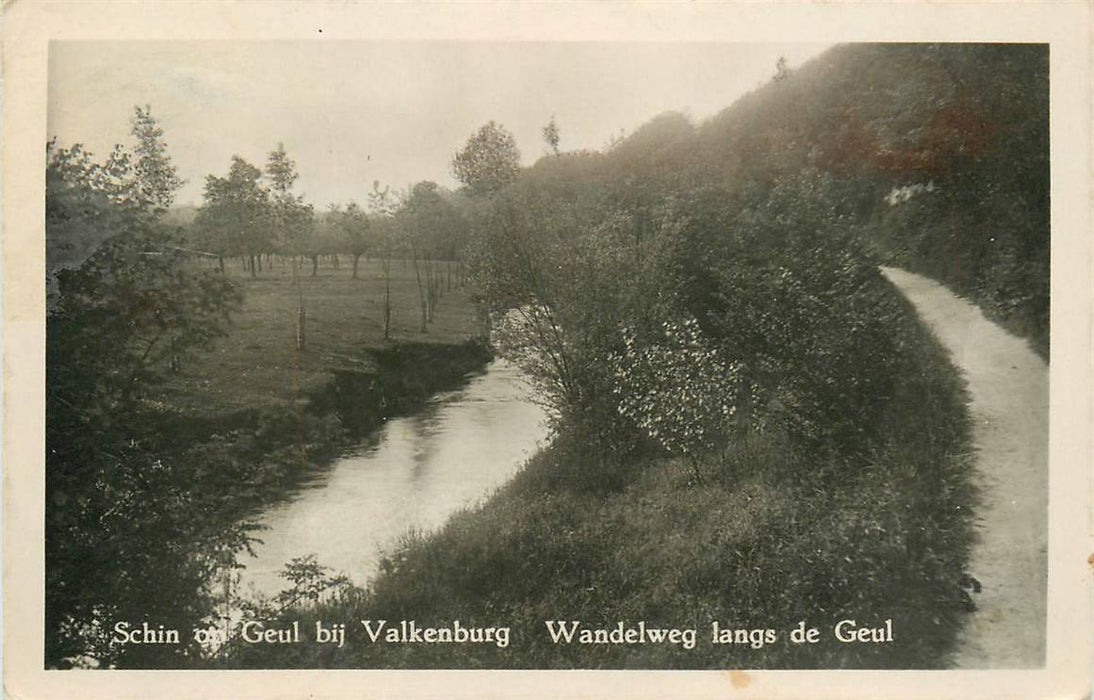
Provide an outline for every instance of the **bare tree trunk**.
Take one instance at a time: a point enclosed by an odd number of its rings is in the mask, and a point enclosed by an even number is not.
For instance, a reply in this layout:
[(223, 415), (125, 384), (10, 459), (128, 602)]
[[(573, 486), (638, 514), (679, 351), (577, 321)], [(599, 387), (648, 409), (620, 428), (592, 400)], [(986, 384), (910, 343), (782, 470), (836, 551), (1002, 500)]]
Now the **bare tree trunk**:
[(358, 279), (358, 266), (360, 257), (360, 254), (354, 254), (353, 259), (352, 275), (352, 279)]
[(435, 309), (440, 297), (440, 289), (437, 280), (436, 267), (436, 263), (431, 261), (426, 264), (427, 297), (428, 303), (428, 308), (427, 312), (428, 318), (428, 322), (432, 323), (435, 313)]
[(312, 268), (312, 277), (317, 277), (318, 258), (318, 254), (311, 254)]
[(292, 260), (293, 282), (296, 286), (298, 291), (298, 309), (296, 329), (296, 344), (298, 350), (303, 350), (306, 345), (306, 312), (305, 308), (301, 282), (298, 272), (298, 259), (295, 254)]
[(390, 272), (391, 261), (389, 250), (389, 255), (382, 263), (385, 275), (384, 323), (384, 339), (388, 340), (390, 336), (391, 311), (390, 296), (391, 279)]
[(419, 267), (420, 268), (417, 254), (415, 253), (413, 256), (414, 269), (416, 277), (420, 300), (421, 310), (421, 326), (420, 331), (423, 333), (427, 332), (428, 312), (428, 307), (427, 296), (423, 286)]
[(220, 273), (225, 274), (225, 265), (223, 256), (218, 256), (218, 261), (219, 269)]
[(303, 305), (303, 300), (301, 295), (298, 307), (297, 330), (297, 350), (303, 350), (306, 346), (306, 311)]
[(249, 257), (250, 275), (252, 278), (256, 277), (256, 269), (255, 267), (256, 263), (255, 259), (255, 255), (251, 254)]

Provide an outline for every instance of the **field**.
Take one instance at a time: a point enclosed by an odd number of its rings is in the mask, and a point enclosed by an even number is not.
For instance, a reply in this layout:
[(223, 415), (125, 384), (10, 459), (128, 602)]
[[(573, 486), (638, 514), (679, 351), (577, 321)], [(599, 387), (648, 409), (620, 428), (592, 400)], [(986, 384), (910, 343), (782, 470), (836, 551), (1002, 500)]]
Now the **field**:
[[(226, 272), (240, 287), (244, 295), (243, 309), (232, 317), (228, 335), (217, 340), (213, 349), (183, 358), (181, 370), (164, 384), (160, 399), (175, 411), (196, 416), (215, 416), (293, 402), (294, 398), (314, 393), (329, 381), (334, 371), (371, 371), (372, 359), (367, 352), (401, 342), (455, 344), (481, 333), (483, 328), (465, 289), (457, 288), (454, 264), (451, 290), (444, 275), (441, 299), (426, 333), (420, 332), (420, 301), (413, 263), (396, 259), (391, 266), (391, 337), (385, 342), (383, 324), (384, 278), (379, 261), (361, 259), (356, 280), (352, 278), (351, 260), (344, 258), (336, 269), (330, 262), (321, 263), (312, 277), (310, 260), (303, 267), (301, 290), (307, 315), (307, 341), (304, 350), (296, 350), (297, 290), (292, 281), (291, 263), (276, 261), (253, 278), (235, 261), (226, 261)], [(215, 263), (202, 265), (215, 270)], [(439, 263), (444, 274), (446, 263)]]

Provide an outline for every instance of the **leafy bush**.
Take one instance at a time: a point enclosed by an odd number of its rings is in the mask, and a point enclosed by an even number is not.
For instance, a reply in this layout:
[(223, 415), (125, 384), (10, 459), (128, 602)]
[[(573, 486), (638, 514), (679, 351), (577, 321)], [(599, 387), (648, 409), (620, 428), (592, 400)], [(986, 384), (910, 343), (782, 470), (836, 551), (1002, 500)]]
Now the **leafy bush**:
[(624, 329), (624, 351), (609, 356), (616, 382), (612, 392), (618, 397), (618, 410), (670, 453), (684, 456), (692, 466), (696, 479), (701, 481), (703, 477), (700, 465), (708, 454), (718, 454), (723, 467), (726, 450), (732, 437), (742, 432), (736, 419), (738, 406), (748, 399), (748, 384), (741, 375), (741, 365), (725, 361), (717, 350), (705, 340), (695, 319), (687, 318), (681, 324), (665, 321), (663, 342), (639, 346), (632, 329)]

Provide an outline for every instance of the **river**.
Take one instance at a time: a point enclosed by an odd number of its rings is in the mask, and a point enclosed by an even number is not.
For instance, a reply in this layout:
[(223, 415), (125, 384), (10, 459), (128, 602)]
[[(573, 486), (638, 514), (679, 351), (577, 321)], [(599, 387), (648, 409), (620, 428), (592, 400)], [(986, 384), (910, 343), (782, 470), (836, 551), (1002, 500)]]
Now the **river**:
[(320, 564), (347, 575), (356, 585), (363, 585), (376, 573), (381, 553), (391, 548), (405, 532), (435, 530), (458, 510), (481, 501), (509, 479), (547, 439), (544, 410), (529, 400), (530, 388), (514, 365), (497, 359), (460, 389), (439, 394), (415, 415), (391, 419), (371, 441), (337, 460), (321, 477), (301, 488), (290, 500), (267, 509), (257, 520), (269, 529), (256, 534), (263, 542), (255, 545), (256, 558), (242, 557), (241, 589), (272, 595), (287, 586), (278, 574), (291, 559), (315, 553)]

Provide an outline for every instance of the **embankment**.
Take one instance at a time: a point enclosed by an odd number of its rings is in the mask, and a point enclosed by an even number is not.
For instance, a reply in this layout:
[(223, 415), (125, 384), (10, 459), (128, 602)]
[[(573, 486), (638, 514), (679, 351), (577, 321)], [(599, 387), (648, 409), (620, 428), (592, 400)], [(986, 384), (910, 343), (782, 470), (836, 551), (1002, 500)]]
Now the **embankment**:
[(329, 379), (291, 401), (217, 415), (182, 415), (165, 411), (151, 417), (144, 429), (162, 442), (167, 454), (194, 468), (195, 489), (223, 494), (224, 507), (234, 509), (236, 518), (264, 505), (284, 497), (303, 481), (323, 468), (344, 448), (365, 439), (389, 418), (414, 412), (435, 393), (459, 387), (469, 374), (481, 370), (494, 356), (485, 339), (473, 338), (458, 343), (404, 342), (363, 350), (354, 364), (361, 369), (329, 371)]

